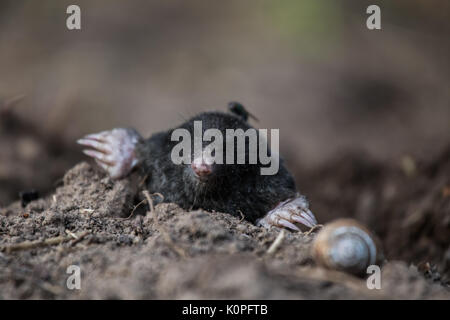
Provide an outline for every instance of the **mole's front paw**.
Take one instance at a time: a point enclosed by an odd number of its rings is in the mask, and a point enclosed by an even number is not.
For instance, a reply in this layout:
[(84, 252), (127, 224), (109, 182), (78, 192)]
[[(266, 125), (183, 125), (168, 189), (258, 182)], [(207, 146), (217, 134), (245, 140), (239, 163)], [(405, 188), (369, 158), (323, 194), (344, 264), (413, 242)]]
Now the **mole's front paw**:
[(94, 134), (90, 134), (77, 141), (78, 144), (89, 147), (90, 149), (82, 150), (85, 154), (95, 159), (95, 160), (102, 168), (108, 172), (112, 179), (116, 179), (124, 177), (139, 163), (135, 151), (136, 145), (143, 139), (136, 130), (132, 129), (117, 128), (110, 131), (105, 131)]
[(256, 224), (269, 228), (272, 226), (283, 227), (291, 229), (297, 231), (301, 230), (294, 224), (299, 223), (311, 228), (317, 225), (317, 221), (313, 213), (309, 209), (307, 200), (303, 197), (298, 197), (298, 198), (286, 200), (278, 204), (275, 208), (268, 212), (264, 218), (260, 219)]

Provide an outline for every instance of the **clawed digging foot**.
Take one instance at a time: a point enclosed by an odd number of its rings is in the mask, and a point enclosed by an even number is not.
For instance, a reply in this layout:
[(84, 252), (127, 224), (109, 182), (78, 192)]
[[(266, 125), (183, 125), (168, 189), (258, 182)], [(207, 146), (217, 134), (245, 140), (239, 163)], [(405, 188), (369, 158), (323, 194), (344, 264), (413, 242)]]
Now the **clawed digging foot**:
[(138, 132), (133, 129), (116, 128), (110, 131), (104, 131), (99, 133), (87, 135), (81, 139), (79, 139), (76, 143), (91, 148), (83, 150), (85, 154), (91, 157), (114, 179), (125, 177), (139, 162), (136, 156), (135, 150), (136, 146), (142, 139)]
[(307, 200), (303, 197), (298, 197), (298, 198), (286, 200), (280, 203), (273, 209), (266, 214), (266, 216), (258, 221), (258, 224), (267, 228), (274, 226), (286, 228), (296, 231), (300, 231), (299, 227), (295, 224), (302, 224), (310, 228), (311, 228), (317, 225), (317, 221), (313, 213), (309, 209)]

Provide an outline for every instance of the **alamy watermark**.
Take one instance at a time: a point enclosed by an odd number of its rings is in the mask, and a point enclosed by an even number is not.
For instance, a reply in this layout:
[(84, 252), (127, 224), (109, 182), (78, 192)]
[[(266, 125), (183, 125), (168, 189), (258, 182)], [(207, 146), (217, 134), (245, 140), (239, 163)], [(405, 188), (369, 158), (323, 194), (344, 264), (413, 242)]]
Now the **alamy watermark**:
[[(67, 7), (66, 12), (69, 15), (66, 20), (66, 25), (67, 29), (72, 30), (81, 30), (81, 7), (75, 4), (72, 4)], [(366, 13), (371, 15), (366, 19), (366, 25), (369, 30), (381, 30), (381, 8), (377, 5), (369, 5), (366, 10)]]
[(380, 290), (381, 288), (381, 270), (379, 266), (377, 265), (369, 265), (366, 270), (367, 274), (370, 274), (366, 281), (367, 288), (371, 290), (376, 289)]
[(367, 7), (366, 12), (366, 13), (371, 15), (366, 19), (366, 25), (369, 30), (380, 30), (381, 28), (381, 10), (379, 6), (377, 5), (371, 5)]
[[(275, 175), (279, 169), (279, 129), (270, 129), (271, 152), (269, 152), (268, 143), (268, 130), (250, 128), (245, 131), (242, 129), (225, 129), (225, 138), (219, 129), (212, 128), (208, 129), (203, 133), (202, 126), (202, 121), (194, 121), (194, 134), (193, 141), (189, 130), (182, 128), (175, 129), (172, 133), (171, 140), (180, 142), (172, 148), (171, 159), (174, 164), (190, 164), (194, 161), (202, 161), (207, 164), (235, 164), (235, 155), (236, 157), (236, 164), (255, 164), (259, 163), (270, 166), (260, 168), (260, 175)], [(212, 142), (203, 148), (203, 141)], [(192, 158), (192, 140), (194, 152)], [(248, 146), (248, 153), (246, 151), (246, 146)], [(224, 148), (224, 138), (225, 140), (225, 151)], [(248, 162), (245, 161), (248, 155)], [(245, 143), (248, 138), (248, 144)]]
[(80, 30), (81, 28), (81, 11), (80, 6), (72, 4), (74, 5), (69, 5), (66, 10), (66, 14), (71, 14), (67, 17), (66, 21), (66, 25), (67, 29), (72, 30)]
[(67, 267), (66, 273), (71, 275), (67, 278), (66, 285), (69, 290), (80, 290), (81, 288), (81, 269), (79, 266), (75, 265), (71, 265)]

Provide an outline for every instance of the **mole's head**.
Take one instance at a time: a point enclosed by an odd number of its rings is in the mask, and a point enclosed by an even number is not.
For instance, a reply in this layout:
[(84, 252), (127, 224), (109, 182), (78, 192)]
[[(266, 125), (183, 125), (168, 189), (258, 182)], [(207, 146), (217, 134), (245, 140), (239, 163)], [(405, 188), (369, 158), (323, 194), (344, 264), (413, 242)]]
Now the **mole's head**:
[[(191, 134), (192, 139), (191, 160), (190, 164), (183, 164), (184, 168), (184, 177), (186, 181), (194, 186), (194, 187), (211, 191), (228, 185), (232, 186), (239, 182), (246, 175), (253, 171), (257, 172), (254, 164), (249, 164), (249, 145), (250, 139), (245, 138), (239, 142), (236, 136), (231, 136), (230, 132), (236, 132), (237, 129), (244, 133), (249, 129), (253, 129), (240, 117), (233, 114), (214, 112), (208, 112), (198, 115), (187, 122), (181, 127), (188, 130)], [(201, 132), (201, 150), (195, 150), (195, 132)], [(238, 164), (238, 153), (244, 152), (245, 163)], [(230, 139), (234, 140), (232, 149), (230, 146)], [(238, 148), (239, 143), (246, 146)]]

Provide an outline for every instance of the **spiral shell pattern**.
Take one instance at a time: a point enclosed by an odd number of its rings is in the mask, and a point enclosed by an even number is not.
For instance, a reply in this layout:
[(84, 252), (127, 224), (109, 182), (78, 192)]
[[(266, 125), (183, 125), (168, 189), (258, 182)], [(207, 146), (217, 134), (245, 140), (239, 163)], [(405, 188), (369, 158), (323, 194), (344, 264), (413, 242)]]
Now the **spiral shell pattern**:
[(379, 246), (373, 235), (363, 226), (354, 220), (350, 219), (339, 219), (327, 225), (320, 231), (315, 240), (313, 246), (313, 255), (317, 263), (330, 269), (334, 269), (358, 275), (365, 273), (368, 266), (376, 263), (379, 255)]

